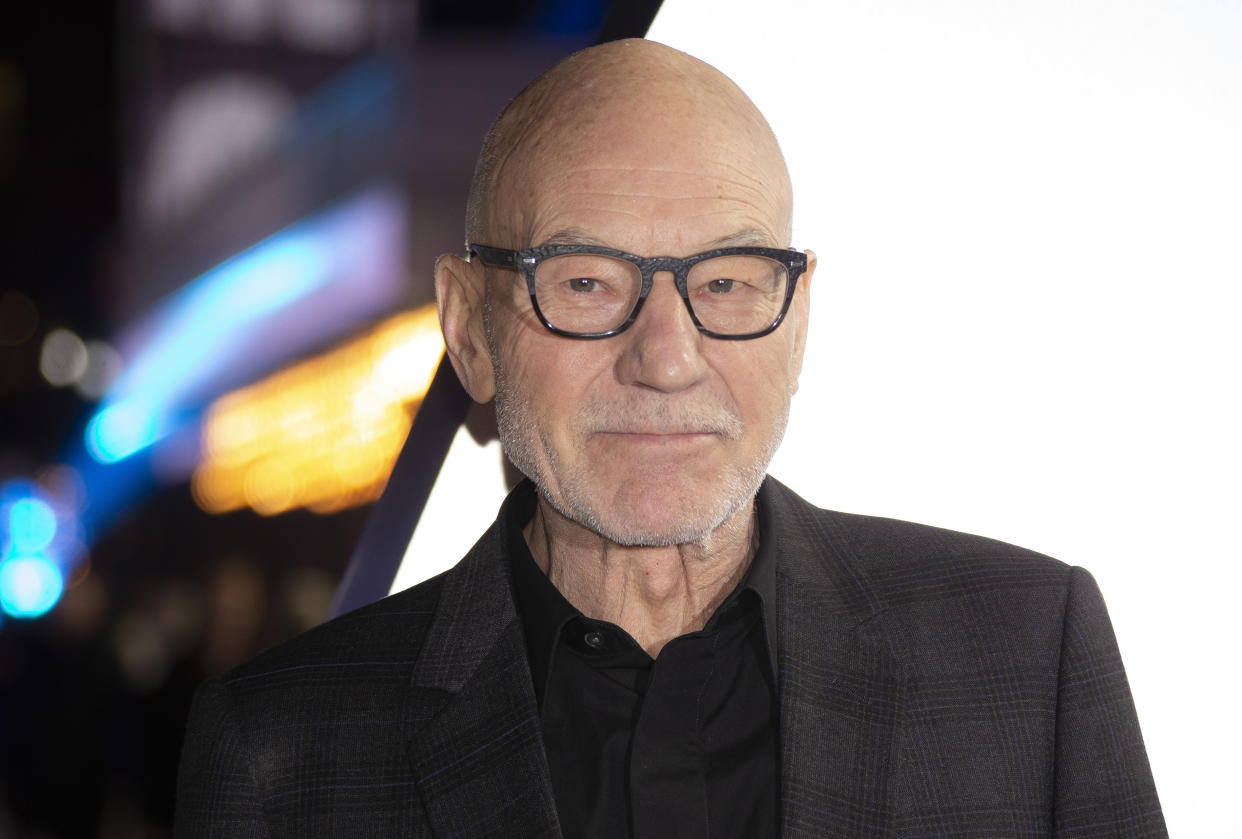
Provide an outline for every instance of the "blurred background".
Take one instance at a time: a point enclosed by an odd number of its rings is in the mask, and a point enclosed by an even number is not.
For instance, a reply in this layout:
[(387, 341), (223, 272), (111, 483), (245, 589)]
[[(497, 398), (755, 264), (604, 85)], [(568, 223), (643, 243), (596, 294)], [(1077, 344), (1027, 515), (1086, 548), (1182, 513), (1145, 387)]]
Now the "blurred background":
[(200, 680), (322, 620), (434, 373), (442, 350), (432, 301), (431, 266), (437, 253), (461, 248), (465, 193), (482, 133), (508, 97), (557, 58), (596, 40), (608, 15), (605, 0), (108, 0), (81, 5), (6, 3), (0, 13), (0, 687), (0, 837), (156, 837), (169, 835), (178, 750), (193, 689)]
[(716, 65), (742, 84), (775, 126), (797, 186), (793, 244), (819, 254), (807, 363), (774, 474), (820, 506), (938, 524), (1022, 544), (1092, 570), (1108, 599), (1172, 836), (1242, 836), (1233, 756), (1242, 746), (1236, 667), (1242, 400), (1237, 384), (1242, 352), (1242, 8), (1230, 0), (1086, 0), (1073, 4), (892, 0), (613, 0), (106, 0), (72, 7), (9, 2), (0, 13), (0, 838), (169, 836), (178, 749), (195, 684), (329, 616), (452, 565), (492, 517), (508, 481), (484, 411), (470, 413), (451, 376), (437, 375), (442, 349), (431, 304), (434, 256), (462, 247), (465, 192), (483, 131), (510, 96), (557, 58), (600, 39), (649, 33)]

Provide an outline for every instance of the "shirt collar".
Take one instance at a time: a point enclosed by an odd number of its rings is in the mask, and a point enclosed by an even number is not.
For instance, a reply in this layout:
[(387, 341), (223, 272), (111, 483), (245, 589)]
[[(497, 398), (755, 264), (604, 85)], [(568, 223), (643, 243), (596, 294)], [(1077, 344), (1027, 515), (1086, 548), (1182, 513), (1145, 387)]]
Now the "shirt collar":
[[(536, 694), (541, 704), (554, 653), (566, 623), (582, 614), (559, 591), (537, 565), (525, 540), (523, 529), (534, 516), (538, 495), (532, 482), (527, 479), (518, 484), (505, 501), (501, 511), (509, 556), (511, 560), (513, 591), (525, 633), (526, 643)], [(739, 587), (725, 602), (729, 602), (744, 588), (758, 595), (772, 674), (776, 675), (776, 628), (775, 569), (777, 559), (772, 539), (764, 539), (764, 533), (771, 533), (773, 522), (769, 503), (764, 501), (766, 480), (755, 499), (758, 512), (759, 546)]]

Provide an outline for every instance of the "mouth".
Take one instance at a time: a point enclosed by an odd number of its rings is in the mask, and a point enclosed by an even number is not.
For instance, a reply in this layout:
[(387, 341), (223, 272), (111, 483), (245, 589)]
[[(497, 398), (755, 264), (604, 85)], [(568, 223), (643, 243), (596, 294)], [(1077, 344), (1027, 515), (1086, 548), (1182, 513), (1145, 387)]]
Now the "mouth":
[(594, 436), (606, 439), (635, 443), (643, 443), (657, 445), (671, 445), (679, 443), (688, 443), (722, 438), (725, 436), (718, 431), (700, 430), (612, 430), (608, 431), (597, 431)]
[(671, 444), (710, 440), (741, 440), (745, 428), (739, 416), (723, 407), (703, 406), (691, 406), (675, 410), (669, 406), (658, 405), (653, 408), (638, 410), (625, 404), (609, 410), (600, 405), (581, 417), (579, 428), (584, 436), (606, 440)]

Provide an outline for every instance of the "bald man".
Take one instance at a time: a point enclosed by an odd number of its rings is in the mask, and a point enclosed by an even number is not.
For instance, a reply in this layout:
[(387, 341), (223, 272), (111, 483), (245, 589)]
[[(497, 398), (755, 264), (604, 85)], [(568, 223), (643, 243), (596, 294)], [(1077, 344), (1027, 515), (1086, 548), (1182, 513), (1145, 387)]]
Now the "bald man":
[(472, 398), (495, 405), (504, 452), (525, 476), (470, 554), (444, 575), (320, 627), (202, 687), (190, 722), (180, 779), (177, 834), (184, 836), (955, 837), (1165, 836), (1129, 691), (1102, 601), (1089, 574), (1019, 548), (934, 528), (818, 510), (764, 474), (783, 433), (802, 362), (815, 256), (790, 248), (792, 188), (777, 142), (763, 117), (737, 86), (707, 64), (653, 42), (625, 41), (578, 52), (516, 96), (485, 139), (467, 210), (467, 253), (440, 257), (434, 277), (448, 357)]

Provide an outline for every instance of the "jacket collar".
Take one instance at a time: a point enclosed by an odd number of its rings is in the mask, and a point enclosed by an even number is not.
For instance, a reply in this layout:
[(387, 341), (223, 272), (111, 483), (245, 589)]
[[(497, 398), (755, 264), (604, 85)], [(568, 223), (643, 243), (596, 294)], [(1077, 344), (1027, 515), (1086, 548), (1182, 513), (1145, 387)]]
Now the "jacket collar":
[(767, 478), (760, 493), (761, 517), (767, 509), (773, 520), (763, 523), (777, 553), (777, 620), (781, 758), (780, 777), (782, 837), (884, 836), (892, 833), (891, 779), (895, 765), (896, 734), (904, 695), (904, 673), (888, 648), (883, 612), (865, 579), (866, 565), (860, 561), (843, 515), (816, 509), (775, 480)]
[(412, 725), (406, 749), (427, 816), (437, 836), (487, 835), (560, 836), (522, 630), (511, 593), (509, 562), (504, 544), (504, 520), (513, 498), (508, 499), (496, 521), (459, 564), (443, 575), (439, 604), (414, 668), (408, 696), (408, 716)]

